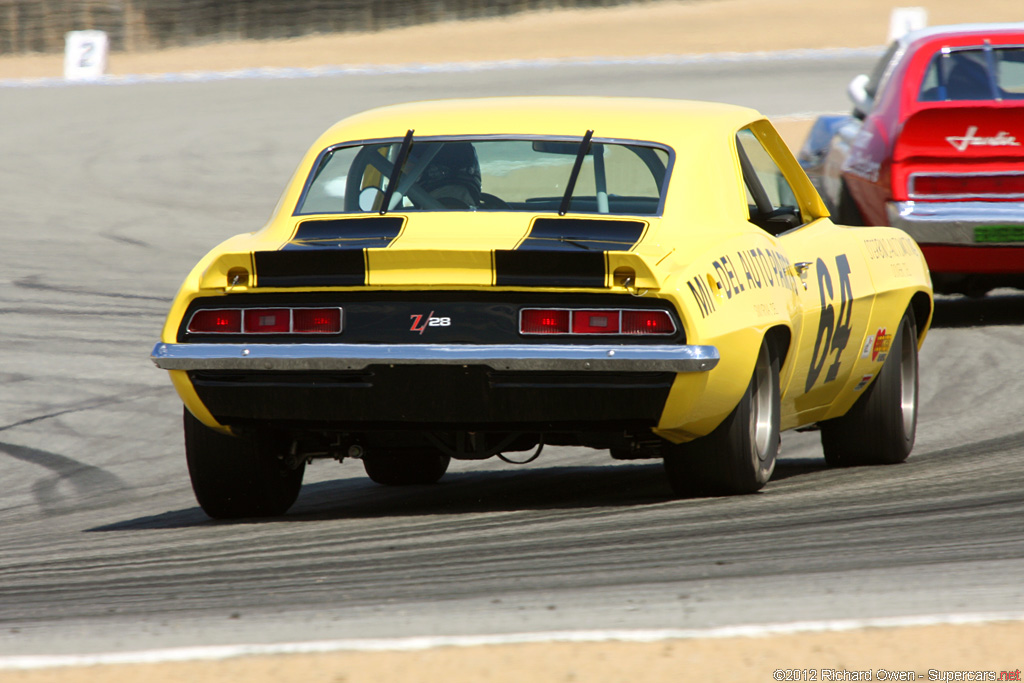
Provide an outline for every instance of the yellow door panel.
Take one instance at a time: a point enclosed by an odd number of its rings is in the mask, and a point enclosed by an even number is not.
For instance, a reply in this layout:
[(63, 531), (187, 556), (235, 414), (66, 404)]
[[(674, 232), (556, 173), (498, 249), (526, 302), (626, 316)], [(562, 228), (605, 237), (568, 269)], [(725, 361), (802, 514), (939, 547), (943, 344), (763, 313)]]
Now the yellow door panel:
[(803, 310), (802, 330), (797, 341), (797, 368), (784, 392), (784, 400), (792, 402), (793, 410), (798, 414), (830, 403), (844, 387), (852, 372), (870, 319), (874, 296), (873, 283), (858, 242), (823, 219), (780, 238), (790, 255), (801, 278), (800, 296)]

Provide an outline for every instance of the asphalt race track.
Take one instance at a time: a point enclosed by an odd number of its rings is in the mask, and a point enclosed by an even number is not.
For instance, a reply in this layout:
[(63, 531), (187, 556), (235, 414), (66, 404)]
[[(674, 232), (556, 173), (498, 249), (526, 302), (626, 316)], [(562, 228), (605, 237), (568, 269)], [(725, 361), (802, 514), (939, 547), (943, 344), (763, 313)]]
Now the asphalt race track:
[(783, 460), (763, 493), (734, 499), (672, 499), (659, 463), (617, 463), (596, 450), (551, 448), (531, 466), (458, 462), (438, 487), (390, 490), (370, 483), (358, 463), (315, 463), (292, 513), (277, 521), (211, 522), (195, 505), (184, 464), (179, 403), (165, 375), (147, 360), (178, 282), (206, 249), (231, 234), (261, 227), (305, 147), (331, 122), (351, 112), (392, 101), (480, 94), (623, 94), (716, 99), (751, 105), (773, 116), (844, 109), (843, 84), (873, 61), (870, 57), (671, 65), (572, 66), (417, 74), (372, 74), (293, 80), (249, 80), (44, 88), (0, 87), (0, 189), (4, 246), (0, 265), (0, 655), (79, 653), (163, 646), (358, 637), (628, 628), (700, 628), (739, 624), (908, 616), (1024, 613), (1024, 294), (1003, 290), (981, 301), (943, 297), (921, 357), (921, 401), (917, 448), (906, 465), (838, 471), (826, 469), (815, 434), (783, 434)]

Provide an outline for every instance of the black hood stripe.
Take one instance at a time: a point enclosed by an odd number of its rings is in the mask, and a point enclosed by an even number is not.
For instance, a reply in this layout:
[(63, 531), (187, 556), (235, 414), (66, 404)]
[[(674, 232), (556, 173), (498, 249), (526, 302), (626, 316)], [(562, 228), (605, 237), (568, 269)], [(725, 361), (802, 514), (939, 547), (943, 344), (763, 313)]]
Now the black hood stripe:
[[(628, 251), (638, 243), (646, 228), (646, 222), (625, 220), (536, 219), (528, 236), (514, 249), (493, 251), (494, 284), (498, 286), (604, 288), (607, 270), (606, 251)], [(385, 248), (399, 236), (405, 219), (397, 216), (352, 219), (305, 221), (299, 225), (294, 238), (277, 251), (260, 251), (253, 254), (258, 287), (324, 287), (365, 285), (367, 281), (366, 248)]]
[(254, 259), (258, 287), (298, 287), (357, 286), (366, 284), (366, 271), (364, 250), (360, 249), (306, 249), (254, 252)]
[(502, 286), (570, 287), (604, 288), (605, 284), (605, 253), (601, 251), (571, 251), (559, 250), (545, 251), (529, 249), (527, 250), (495, 250), (494, 257), (495, 285)]

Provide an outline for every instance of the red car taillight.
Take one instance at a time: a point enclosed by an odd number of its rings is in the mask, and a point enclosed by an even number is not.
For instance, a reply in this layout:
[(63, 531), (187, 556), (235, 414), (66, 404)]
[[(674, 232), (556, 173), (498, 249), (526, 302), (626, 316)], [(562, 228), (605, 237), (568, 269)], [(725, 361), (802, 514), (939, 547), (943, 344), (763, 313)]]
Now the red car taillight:
[(967, 199), (971, 198), (994, 199), (1017, 199), (1024, 198), (1024, 173), (982, 173), (960, 174), (929, 174), (918, 173), (910, 175), (908, 191), (910, 199)]
[(526, 335), (549, 334), (576, 335), (667, 335), (674, 334), (676, 330), (675, 324), (668, 312), (659, 310), (615, 309), (531, 309), (522, 309), (520, 316), (520, 333)]
[(187, 327), (189, 333), (213, 333), (236, 334), (240, 333), (242, 328), (242, 311), (238, 309), (209, 309), (198, 311), (194, 313)]
[(297, 334), (336, 333), (341, 332), (341, 308), (328, 308), (326, 309), (293, 309), (293, 332)]
[(654, 310), (629, 310), (622, 313), (622, 334), (671, 334), (675, 332), (675, 325), (668, 313), (664, 311)]
[(187, 332), (196, 334), (336, 334), (342, 331), (342, 309), (335, 308), (282, 308), (260, 309), (203, 309), (194, 313), (187, 326)]
[(525, 309), (521, 312), (520, 325), (520, 332), (524, 334), (566, 334), (570, 332), (570, 312), (566, 310)]

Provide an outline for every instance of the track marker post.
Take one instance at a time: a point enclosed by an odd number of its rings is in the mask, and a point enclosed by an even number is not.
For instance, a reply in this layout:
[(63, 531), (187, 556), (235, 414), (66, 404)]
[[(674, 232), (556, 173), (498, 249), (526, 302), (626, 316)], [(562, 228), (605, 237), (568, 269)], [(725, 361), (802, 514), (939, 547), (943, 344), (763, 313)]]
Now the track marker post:
[(896, 7), (891, 11), (888, 41), (889, 43), (901, 37), (906, 33), (923, 28), (927, 27), (927, 10), (923, 7)]

